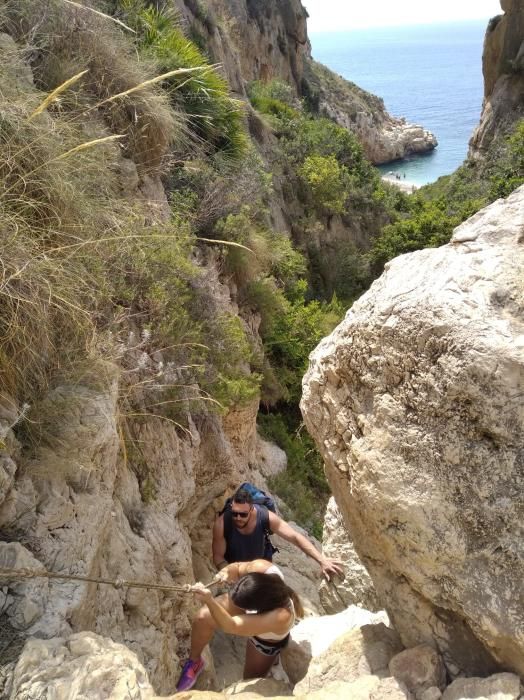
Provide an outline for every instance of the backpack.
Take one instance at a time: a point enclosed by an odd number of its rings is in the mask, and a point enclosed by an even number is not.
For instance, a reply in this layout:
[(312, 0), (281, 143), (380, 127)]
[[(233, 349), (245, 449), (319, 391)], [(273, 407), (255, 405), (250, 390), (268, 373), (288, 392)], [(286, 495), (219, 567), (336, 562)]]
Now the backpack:
[[(249, 482), (244, 482), (239, 486), (237, 490), (243, 489), (250, 494), (254, 505), (262, 506), (267, 509), (278, 515), (277, 507), (273, 498), (264, 491), (258, 488)], [(227, 513), (231, 508), (233, 497), (226, 498), (226, 500), (222, 509), (218, 515), (224, 515), (224, 536), (227, 542), (230, 535), (232, 526), (232, 521), (231, 517), (226, 517)], [(265, 550), (264, 554), (271, 558), (273, 554), (279, 552), (278, 548), (274, 546), (270, 538), (271, 532), (269, 525), (269, 516), (266, 512), (266, 517), (264, 525), (265, 543)]]

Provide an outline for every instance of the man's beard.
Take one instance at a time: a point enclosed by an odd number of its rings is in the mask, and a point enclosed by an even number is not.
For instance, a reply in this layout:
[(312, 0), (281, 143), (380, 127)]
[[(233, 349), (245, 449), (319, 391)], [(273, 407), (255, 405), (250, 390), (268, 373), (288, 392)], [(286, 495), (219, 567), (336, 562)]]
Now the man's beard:
[(240, 522), (236, 522), (235, 525), (236, 528), (240, 530), (245, 528), (247, 525), (249, 521), (249, 518), (247, 518)]

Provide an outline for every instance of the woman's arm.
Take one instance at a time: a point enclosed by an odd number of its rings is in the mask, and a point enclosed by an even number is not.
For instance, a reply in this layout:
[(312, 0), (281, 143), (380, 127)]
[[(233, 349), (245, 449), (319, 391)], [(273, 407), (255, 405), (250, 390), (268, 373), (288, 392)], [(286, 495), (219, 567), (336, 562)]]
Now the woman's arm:
[(213, 596), (211, 592), (200, 583), (193, 585), (192, 590), (201, 601), (205, 603), (218, 627), (227, 633), (248, 637), (269, 632), (276, 634), (284, 634), (289, 627), (292, 614), (289, 610), (282, 608), (259, 614), (241, 614), (231, 615)]

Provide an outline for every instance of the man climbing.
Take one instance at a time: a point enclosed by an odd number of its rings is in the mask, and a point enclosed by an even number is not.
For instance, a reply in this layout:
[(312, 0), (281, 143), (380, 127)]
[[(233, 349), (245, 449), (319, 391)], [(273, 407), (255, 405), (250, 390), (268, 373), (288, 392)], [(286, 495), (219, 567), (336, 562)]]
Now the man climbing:
[(296, 546), (318, 563), (325, 578), (329, 581), (332, 575), (343, 575), (341, 561), (324, 557), (306, 537), (296, 531), (286, 522), (268, 508), (254, 503), (250, 492), (240, 488), (234, 495), (229, 506), (217, 517), (213, 529), (212, 551), (214, 563), (219, 570), (229, 563), (250, 561), (262, 558), (271, 561), (274, 549), (269, 538), (269, 532), (274, 533)]

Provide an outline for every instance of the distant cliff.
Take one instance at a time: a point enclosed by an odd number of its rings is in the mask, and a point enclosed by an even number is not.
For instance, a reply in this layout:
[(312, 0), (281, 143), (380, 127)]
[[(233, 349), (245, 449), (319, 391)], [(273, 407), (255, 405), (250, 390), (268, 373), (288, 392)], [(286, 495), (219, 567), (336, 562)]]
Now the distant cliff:
[(309, 100), (318, 113), (329, 117), (355, 134), (361, 142), (367, 157), (375, 164), (393, 161), (414, 153), (422, 153), (434, 149), (438, 143), (435, 136), (420, 126), (407, 123), (388, 114), (381, 99), (361, 89), (313, 60), (307, 32), (307, 12), (299, 0), (209, 0), (205, 7), (194, 0), (174, 0), (175, 5), (186, 23), (189, 35), (204, 45), (212, 60), (221, 64), (233, 90), (243, 95), (247, 84), (255, 80), (266, 82), (275, 79), (289, 83), (299, 96)]
[(203, 45), (213, 61), (221, 64), (232, 89), (241, 94), (245, 94), (245, 83), (256, 80), (268, 81), (277, 78), (291, 84), (299, 94), (304, 71), (305, 60), (311, 55), (306, 25), (307, 13), (299, 0), (209, 0), (204, 4), (194, 0), (173, 0), (174, 5), (187, 25), (189, 36)]
[(484, 101), (480, 123), (473, 135), (470, 145), (470, 157), (476, 159), (483, 157), (492, 143), (500, 136), (507, 133), (519, 118), (524, 117), (524, 5), (521, 0), (501, 0), (501, 7), (504, 13), (492, 19), (489, 23), (485, 38), (483, 55)]
[(313, 94), (319, 113), (329, 117), (355, 134), (362, 144), (367, 158), (376, 165), (401, 159), (412, 154), (423, 153), (433, 150), (438, 144), (435, 136), (421, 126), (408, 123), (405, 119), (391, 116), (386, 110), (382, 99), (369, 93), (343, 78), (316, 61), (309, 60), (306, 65), (309, 92)]

